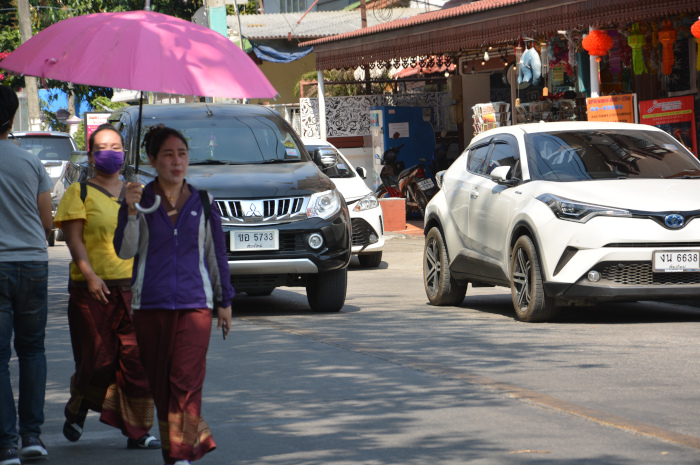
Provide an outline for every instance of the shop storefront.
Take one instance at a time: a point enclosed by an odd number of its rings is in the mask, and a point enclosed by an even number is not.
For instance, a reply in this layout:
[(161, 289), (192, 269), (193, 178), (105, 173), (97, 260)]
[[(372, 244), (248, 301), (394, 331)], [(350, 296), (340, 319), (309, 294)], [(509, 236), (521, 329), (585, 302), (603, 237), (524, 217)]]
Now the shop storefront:
[(700, 27), (697, 23), (700, 7), (697, 1), (675, 0), (642, 2), (627, 0), (573, 0), (565, 2), (549, 0), (480, 0), (472, 3), (311, 42), (315, 48), (317, 69), (353, 68), (365, 65), (385, 67), (419, 66), (432, 56), (456, 65), (450, 77), (452, 98), (459, 109), (453, 113), (464, 146), (474, 134), (499, 125), (543, 121), (618, 120), (657, 125), (671, 133), (697, 154), (699, 46), (694, 31), (700, 36)]

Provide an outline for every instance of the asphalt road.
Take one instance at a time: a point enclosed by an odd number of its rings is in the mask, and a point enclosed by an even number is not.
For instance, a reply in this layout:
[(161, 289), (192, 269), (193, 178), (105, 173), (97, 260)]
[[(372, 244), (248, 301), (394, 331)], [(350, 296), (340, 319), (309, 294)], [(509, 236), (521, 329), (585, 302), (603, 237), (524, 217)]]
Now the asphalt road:
[[(435, 308), (426, 303), (421, 271), (423, 238), (394, 235), (389, 239), (380, 269), (362, 270), (354, 258), (350, 269), (347, 304), (338, 314), (312, 314), (302, 289), (279, 288), (270, 297), (236, 297), (231, 337), (223, 342), (220, 332), (213, 331), (208, 358), (203, 412), (219, 448), (197, 463), (208, 464), (275, 465), (496, 464), (546, 463), (567, 464), (700, 464), (700, 406), (698, 402), (700, 310), (678, 304), (636, 303), (567, 310), (556, 323), (524, 324), (514, 320), (507, 288), (471, 288), (462, 306)], [(69, 256), (64, 242), (50, 249), (50, 311), (46, 342), (49, 369), (43, 437), (53, 464), (162, 464), (159, 452), (126, 450), (125, 438), (90, 414), (81, 441), (71, 444), (62, 437), (63, 411), (73, 367), (65, 310)], [(18, 368), (14, 359), (10, 368), (16, 385)]]

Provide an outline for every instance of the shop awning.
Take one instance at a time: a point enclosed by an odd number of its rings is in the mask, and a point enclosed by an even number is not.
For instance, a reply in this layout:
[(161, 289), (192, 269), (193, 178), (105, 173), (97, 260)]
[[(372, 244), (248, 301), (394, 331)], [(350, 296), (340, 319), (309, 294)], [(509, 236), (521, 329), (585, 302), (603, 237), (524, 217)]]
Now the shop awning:
[(340, 69), (378, 62), (387, 62), (394, 59), (454, 53), (467, 49), (477, 49), (487, 45), (494, 45), (514, 42), (522, 35), (539, 36), (556, 34), (557, 30), (586, 29), (590, 26), (606, 27), (610, 24), (623, 24), (645, 19), (661, 18), (682, 14), (696, 14), (700, 8), (697, 0), (671, 0), (648, 2), (637, 0), (480, 0), (472, 3), (384, 23), (371, 27), (307, 42), (300, 45), (314, 45), (317, 69)]

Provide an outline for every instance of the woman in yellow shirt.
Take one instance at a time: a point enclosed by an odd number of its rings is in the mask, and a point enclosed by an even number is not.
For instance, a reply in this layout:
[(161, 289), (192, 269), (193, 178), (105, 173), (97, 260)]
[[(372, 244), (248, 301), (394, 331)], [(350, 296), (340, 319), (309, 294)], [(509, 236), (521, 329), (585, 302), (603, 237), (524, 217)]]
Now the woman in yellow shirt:
[(76, 370), (71, 379), (71, 396), (65, 408), (64, 437), (75, 443), (81, 436), (88, 410), (101, 412), (100, 420), (121, 430), (127, 438), (127, 448), (158, 449), (161, 442), (148, 433), (153, 423), (153, 402), (146, 375), (140, 361), (138, 348), (131, 316), (131, 283), (133, 260), (122, 260), (116, 255), (113, 244), (120, 198), (124, 197), (125, 185), (118, 174), (124, 160), (123, 139), (113, 126), (107, 124), (99, 127), (91, 134), (88, 144), (89, 162), (95, 166), (95, 176), (85, 183), (74, 183), (66, 191), (57, 210), (54, 223), (62, 229), (72, 257), (69, 291), (68, 318)]

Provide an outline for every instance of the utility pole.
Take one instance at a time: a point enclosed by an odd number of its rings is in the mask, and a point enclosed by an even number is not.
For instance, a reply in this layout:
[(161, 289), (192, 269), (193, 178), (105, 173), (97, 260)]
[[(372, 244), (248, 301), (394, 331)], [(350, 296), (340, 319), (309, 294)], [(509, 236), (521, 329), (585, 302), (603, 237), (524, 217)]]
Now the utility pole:
[[(366, 90), (365, 95), (371, 95), (371, 82), (370, 69), (369, 65), (364, 65), (363, 68), (364, 73)], [(361, 18), (361, 29), (367, 28), (366, 0), (360, 0)]]
[[(41, 130), (41, 115), (39, 103), (37, 80), (35, 77), (25, 76), (25, 86), (27, 94), (27, 98), (29, 118), (29, 129), (33, 131)], [(21, 43), (24, 43), (32, 37), (32, 32), (30, 10), (28, 0), (17, 0)]]

